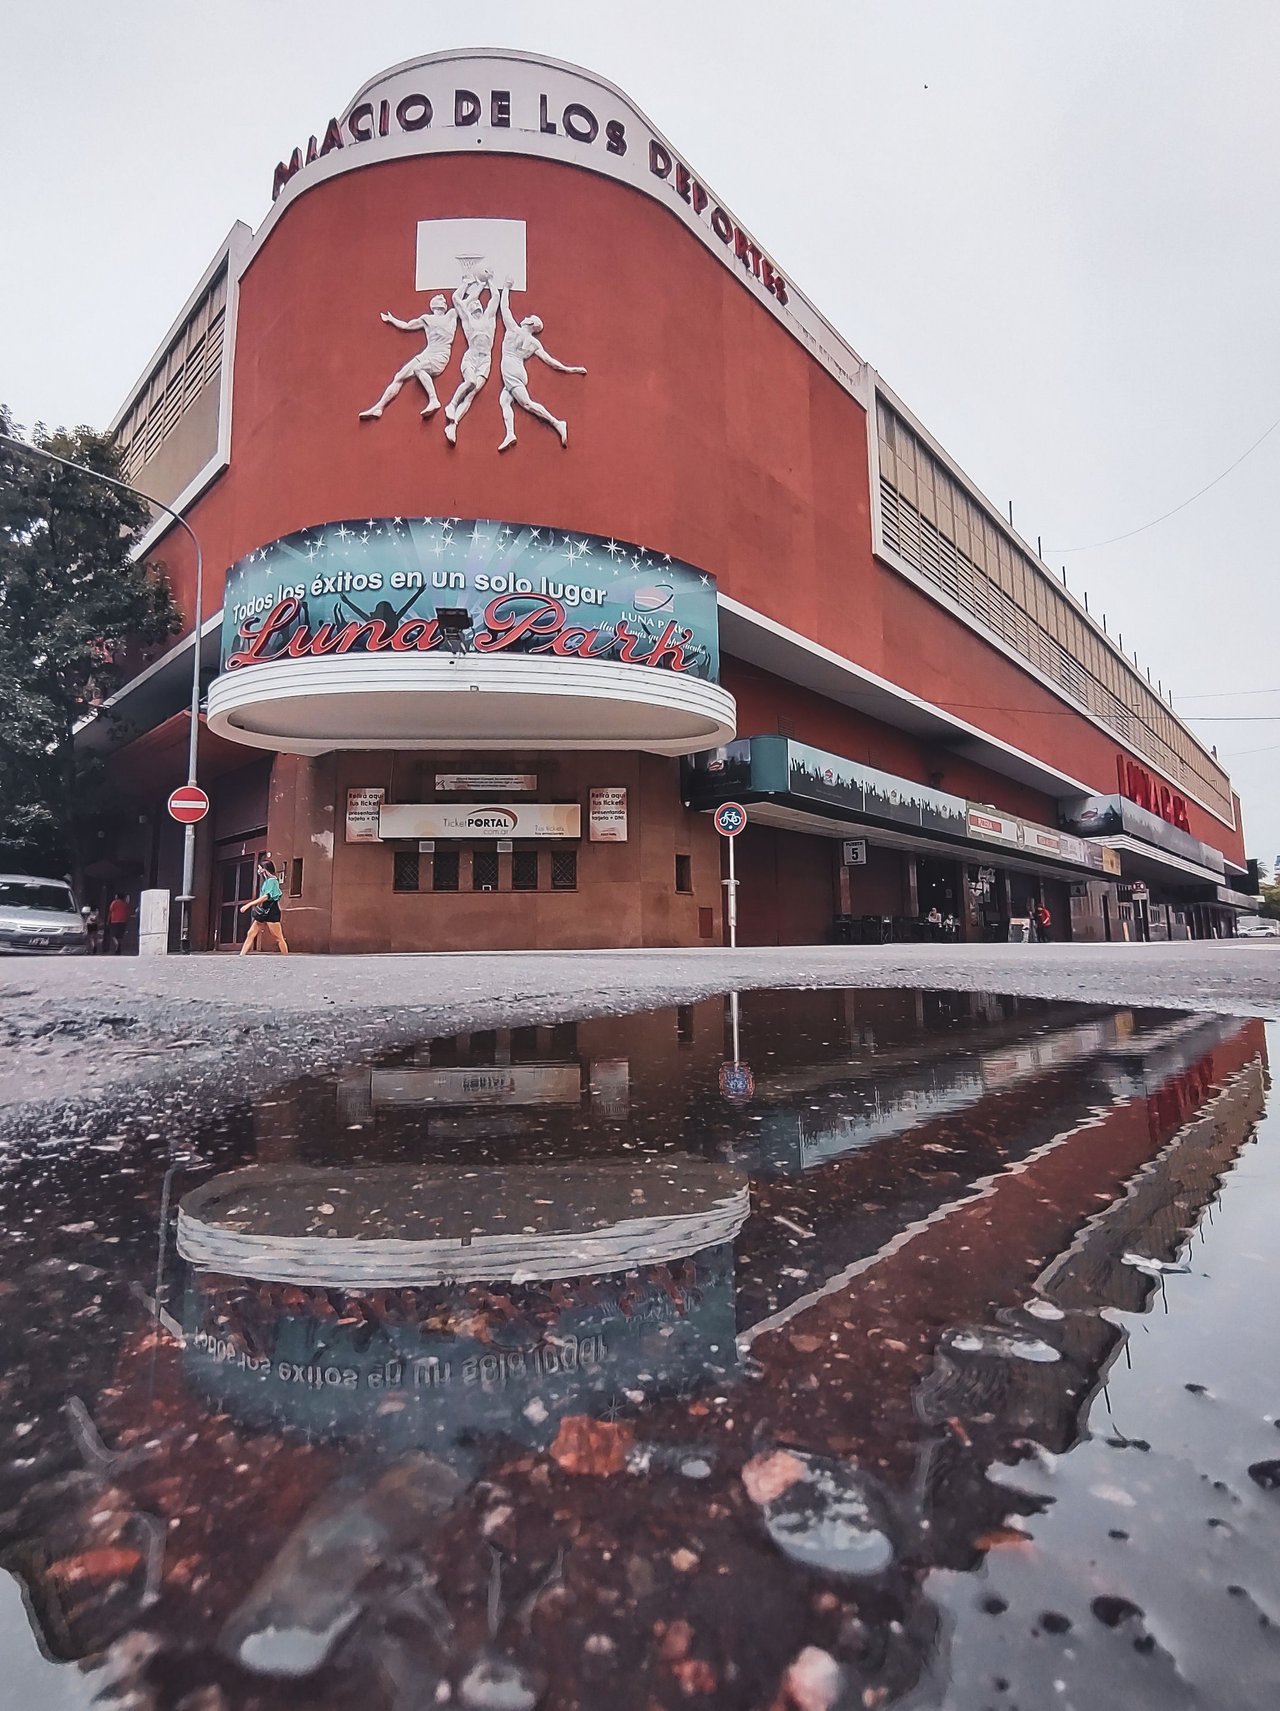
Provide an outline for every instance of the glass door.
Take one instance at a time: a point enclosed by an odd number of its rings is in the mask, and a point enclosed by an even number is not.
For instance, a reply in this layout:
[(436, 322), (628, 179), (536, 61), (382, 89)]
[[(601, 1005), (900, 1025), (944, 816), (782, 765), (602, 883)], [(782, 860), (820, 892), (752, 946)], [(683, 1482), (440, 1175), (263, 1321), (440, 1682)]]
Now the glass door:
[(242, 945), (247, 934), (251, 919), (248, 913), (241, 913), (241, 905), (257, 895), (256, 874), (258, 863), (264, 851), (249, 855), (238, 854), (220, 859), (216, 862), (214, 897), (214, 949), (234, 949)]

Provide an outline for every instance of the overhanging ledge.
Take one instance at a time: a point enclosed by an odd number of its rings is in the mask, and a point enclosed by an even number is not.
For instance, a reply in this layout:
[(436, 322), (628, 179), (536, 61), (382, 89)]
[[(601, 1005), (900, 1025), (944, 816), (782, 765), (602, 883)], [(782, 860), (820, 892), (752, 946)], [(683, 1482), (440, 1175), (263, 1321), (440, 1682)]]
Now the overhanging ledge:
[(217, 734), (259, 749), (314, 755), (341, 749), (431, 749), (507, 750), (514, 746), (575, 750), (635, 750), (677, 757), (731, 741), (737, 724), (734, 698), (717, 684), (682, 673), (610, 661), (545, 660), (515, 655), (494, 658), (470, 653), (456, 656), (351, 654), (338, 658), (269, 661), (221, 674), (209, 688), (209, 725)]
[(718, 597), (721, 651), (847, 706), (894, 728), (947, 747), (967, 759), (1055, 798), (1089, 790), (1078, 779), (987, 733), (721, 592)]

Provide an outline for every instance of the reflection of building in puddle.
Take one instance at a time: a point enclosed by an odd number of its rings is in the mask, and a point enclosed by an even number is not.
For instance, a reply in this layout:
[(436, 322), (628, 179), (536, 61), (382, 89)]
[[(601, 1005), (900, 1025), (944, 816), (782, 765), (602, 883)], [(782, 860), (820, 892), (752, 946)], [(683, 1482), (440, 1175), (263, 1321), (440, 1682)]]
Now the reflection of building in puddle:
[(185, 1302), (186, 1365), (202, 1389), (249, 1424), (289, 1424), (316, 1436), (371, 1434), (397, 1445), (455, 1441), (466, 1434), (504, 1432), (530, 1443), (547, 1442), (566, 1413), (628, 1410), (647, 1397), (687, 1390), (736, 1362), (732, 1241), (748, 1212), (745, 1180), (726, 1168), (676, 1156), (660, 1163), (470, 1171), (249, 1169), (220, 1178), (185, 1198), (180, 1215), (179, 1248), (192, 1267)]
[[(782, 1173), (765, 1172), (755, 1181), (755, 1217), (739, 1252), (739, 1325), (748, 1339), (799, 1311), (798, 1304), (870, 1272), (902, 1247), (914, 1252), (930, 1228), (958, 1249), (973, 1241), (971, 1234), (950, 1234), (985, 1209), (1006, 1179), (1031, 1180), (1027, 1172), (1096, 1167), (1092, 1191), (1109, 1192), (1150, 1157), (1203, 1100), (1208, 1089), (1261, 1048), (1248, 1026), (1229, 1018), (1202, 1019), (1193, 1027), (1170, 1029), (1167, 1016), (1145, 1019), (1121, 1012), (1117, 1029), (1084, 1029), (1098, 1045), (1061, 1072), (1065, 1043), (1053, 1034), (1043, 1039), (1052, 1067), (1016, 1076), (1007, 1073), (970, 1108), (905, 1124), (891, 1147), (860, 1146), (823, 1161), (822, 1193), (805, 1206), (799, 1248), (788, 1186)], [(1145, 1092), (1117, 1099), (1109, 1092), (1119, 1051), (1128, 1083), (1145, 1085)], [(986, 1234), (980, 1247), (972, 1245), (971, 1269), (989, 1248)], [(1020, 1251), (1020, 1236), (1013, 1236), (1009, 1251)]]
[(947, 1112), (961, 1111), (997, 1086), (1013, 1084), (1123, 1039), (1134, 1018), (1039, 1000), (947, 993), (813, 990), (739, 995), (739, 1056), (754, 1071), (755, 1088), (738, 1114), (721, 1098), (720, 1071), (733, 1048), (728, 1006), (722, 997), (631, 1016), (600, 1016), (566, 1024), (487, 1029), (422, 1042), (391, 1063), (349, 1070), (333, 1081), (302, 1082), (254, 1112), (256, 1152), (262, 1162), (349, 1158), (355, 1131), (365, 1158), (421, 1157), (424, 1141), (452, 1156), (499, 1159), (617, 1153), (619, 1120), (629, 1122), (626, 1143), (655, 1152), (675, 1143), (772, 1173), (804, 1169)]
[[(1265, 1063), (1262, 1024), (1236, 1021), (1208, 1034), (1184, 1035), (1181, 1070), (1166, 1058), (1146, 1095), (1098, 1107), (1010, 1169), (953, 1188), (953, 1199), (897, 1235), (745, 1335), (764, 1382), (736, 1398), (736, 1425), (745, 1433), (766, 1426), (772, 1440), (815, 1452), (847, 1482), (874, 1477), (903, 1573), (885, 1578), (887, 1628), (911, 1639), (897, 1679), (872, 1678), (869, 1691), (891, 1688), (891, 1700), (928, 1674), (942, 1680), (951, 1619), (977, 1608), (973, 1583), (930, 1579), (930, 1570), (973, 1571), (993, 1546), (1028, 1547), (1028, 1568), (1040, 1572), (1033, 1545), (1054, 1455), (1068, 1455), (1092, 1430), (1118, 1446), (1149, 1447), (1117, 1432), (1105, 1391), (1121, 1350), (1140, 1365), (1144, 1342), (1130, 1343), (1111, 1310), (1140, 1311), (1159, 1298), (1164, 1268), (1176, 1261), (1264, 1109)], [(761, 1391), (771, 1399), (768, 1419), (753, 1420), (753, 1401)], [(988, 1656), (985, 1627), (973, 1643), (976, 1656)], [(1141, 1501), (1143, 1471), (1134, 1468), (1135, 1501)], [(1009, 1470), (1031, 1456), (1031, 1477)], [(811, 1475), (799, 1490), (813, 1508)], [(936, 1702), (951, 1701), (935, 1681)], [(1170, 1043), (1155, 1039), (1153, 1057)]]
[[(1029, 1301), (997, 1310), (994, 1324), (958, 1326), (939, 1337), (932, 1366), (915, 1388), (913, 1402), (919, 1420), (942, 1430), (931, 1451), (922, 1487), (939, 1564), (968, 1568), (979, 1553), (973, 1537), (1001, 1519), (1001, 1505), (1010, 1502), (1010, 1487), (989, 1484), (985, 1469), (1008, 1454), (1009, 1441), (1024, 1438), (1058, 1455), (1067, 1452), (1086, 1434), (1089, 1412), (1122, 1348), (1140, 1360), (1143, 1344), (1130, 1345), (1125, 1329), (1108, 1312), (1142, 1313), (1163, 1290), (1161, 1268), (1170, 1266), (1212, 1201), (1221, 1180), (1263, 1113), (1265, 1093), (1263, 1063), (1258, 1058), (1236, 1071), (1216, 1091), (1189, 1072), (1181, 1124), (1153, 1158), (1138, 1168), (1115, 1201), (1089, 1216), (1069, 1243), (1038, 1272)], [(1132, 1264), (1135, 1254), (1151, 1262), (1146, 1270)]]
[[(970, 1110), (994, 1093), (1011, 1089), (1051, 1072), (1109, 1058), (1112, 1053), (1128, 1049), (1125, 1061), (1147, 1062), (1146, 1052), (1155, 1050), (1136, 1029), (1134, 1013), (1126, 1010), (1086, 1023), (1036, 1034), (984, 1050), (970, 1042), (937, 1061), (857, 1064), (846, 1068), (837, 1081), (832, 1065), (767, 1074), (757, 1079), (757, 1105), (763, 1118), (754, 1141), (756, 1168), (769, 1173), (803, 1171), (919, 1127), (925, 1122)], [(1223, 1036), (1224, 1022), (1212, 1018), (1182, 1030), (1175, 1027), (1158, 1031), (1162, 1050), (1147, 1068), (1148, 1079), (1177, 1072), (1190, 1053), (1202, 1053)], [(1121, 1097), (1144, 1088), (1122, 1084), (1126, 1071), (1109, 1068), (1100, 1076), (1108, 1092)]]
[(1128, 1010), (1077, 1026), (1045, 1032), (989, 1050), (955, 1051), (940, 1061), (847, 1071), (838, 1081), (829, 1067), (758, 1077), (757, 1106), (762, 1119), (749, 1142), (749, 1158), (735, 1150), (735, 1162), (768, 1174), (804, 1171), (918, 1128), (923, 1124), (975, 1109), (991, 1096), (1031, 1083), (1051, 1072), (1093, 1065), (1095, 1084), (1088, 1097), (1126, 1098), (1151, 1092), (1235, 1031), (1239, 1024), (1227, 1018), (1177, 1018), (1148, 1029)]

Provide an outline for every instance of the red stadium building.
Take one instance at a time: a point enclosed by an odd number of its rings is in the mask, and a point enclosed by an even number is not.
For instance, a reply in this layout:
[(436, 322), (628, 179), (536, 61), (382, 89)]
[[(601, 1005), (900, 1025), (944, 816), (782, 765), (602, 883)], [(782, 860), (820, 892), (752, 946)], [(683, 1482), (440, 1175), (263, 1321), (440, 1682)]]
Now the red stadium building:
[[(198, 771), (214, 802), (198, 841), (195, 943), (234, 946), (262, 851), (284, 864), (292, 946), (333, 951), (698, 944), (722, 939), (721, 848), (707, 809), (732, 796), (749, 808), (738, 849), (743, 943), (943, 934), (1004, 937), (1044, 902), (1056, 937), (1164, 938), (1230, 932), (1246, 871), (1238, 802), (1223, 768), (896, 397), (626, 96), (593, 74), (522, 54), (484, 51), (428, 56), (378, 75), (275, 170), (273, 204), (257, 230), (233, 228), (113, 425), (129, 480), (189, 517), (207, 565), (199, 644), (207, 688)], [(109, 754), (123, 807), (110, 856), (140, 884), (179, 887), (181, 834), (163, 816), (166, 794), (185, 777), (194, 567), (188, 540), (159, 515), (146, 549), (167, 567), (189, 633), (132, 679), (82, 737)]]

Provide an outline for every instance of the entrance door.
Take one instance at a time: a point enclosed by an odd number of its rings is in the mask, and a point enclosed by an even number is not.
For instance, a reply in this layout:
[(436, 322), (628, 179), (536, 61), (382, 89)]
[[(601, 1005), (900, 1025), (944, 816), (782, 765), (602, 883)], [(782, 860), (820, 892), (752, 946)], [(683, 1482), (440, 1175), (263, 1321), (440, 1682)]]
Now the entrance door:
[(266, 853), (262, 851), (249, 855), (237, 854), (231, 857), (219, 859), (216, 864), (214, 894), (214, 949), (234, 949), (243, 944), (250, 924), (250, 914), (241, 912), (240, 906), (257, 895), (256, 872), (258, 864)]

